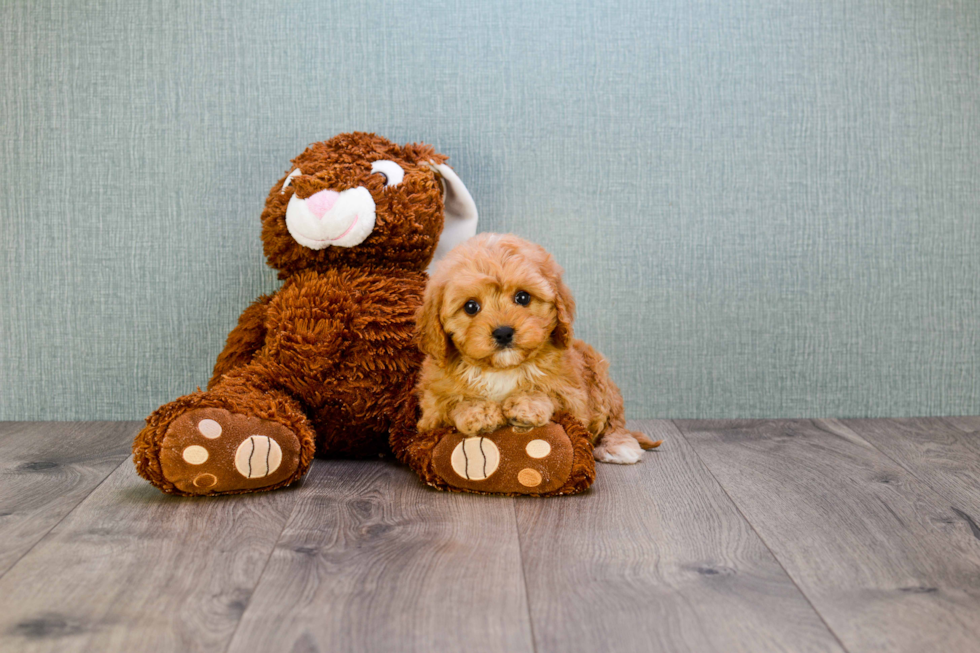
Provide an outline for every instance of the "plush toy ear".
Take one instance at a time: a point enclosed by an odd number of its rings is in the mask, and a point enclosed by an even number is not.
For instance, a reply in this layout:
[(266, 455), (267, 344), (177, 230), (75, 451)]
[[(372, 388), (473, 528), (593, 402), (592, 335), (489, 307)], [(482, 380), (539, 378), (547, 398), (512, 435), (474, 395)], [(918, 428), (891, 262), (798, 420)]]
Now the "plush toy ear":
[(428, 270), (430, 274), (437, 262), (443, 258), (457, 245), (467, 240), (476, 234), (478, 218), (477, 209), (472, 197), (462, 181), (450, 167), (444, 164), (429, 165), (441, 179), (444, 190), (444, 226), (438, 242), (434, 256)]

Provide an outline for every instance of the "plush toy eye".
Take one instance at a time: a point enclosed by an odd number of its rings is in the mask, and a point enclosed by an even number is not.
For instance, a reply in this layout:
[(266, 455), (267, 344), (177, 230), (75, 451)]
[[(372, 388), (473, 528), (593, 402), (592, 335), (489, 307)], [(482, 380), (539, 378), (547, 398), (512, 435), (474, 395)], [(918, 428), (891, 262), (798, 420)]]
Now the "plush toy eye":
[(403, 179), (405, 174), (403, 168), (395, 162), (390, 160), (379, 160), (372, 163), (372, 174), (381, 174), (384, 179), (384, 183), (385, 187), (390, 187), (398, 185)]
[(281, 193), (284, 193), (287, 188), (290, 187), (292, 180), (296, 177), (302, 175), (301, 170), (297, 168), (290, 172), (287, 176), (283, 184), (281, 189)]
[(476, 301), (471, 299), (466, 302), (463, 307), (464, 311), (467, 315), (474, 316), (479, 312), (481, 308), (480, 304)]
[(514, 300), (518, 305), (525, 306), (529, 305), (531, 298), (530, 294), (523, 290), (519, 290), (514, 296)]
[(281, 189), (280, 194), (283, 194), (290, 185), (293, 178), (302, 174), (301, 170), (297, 168), (288, 174), (283, 184)]

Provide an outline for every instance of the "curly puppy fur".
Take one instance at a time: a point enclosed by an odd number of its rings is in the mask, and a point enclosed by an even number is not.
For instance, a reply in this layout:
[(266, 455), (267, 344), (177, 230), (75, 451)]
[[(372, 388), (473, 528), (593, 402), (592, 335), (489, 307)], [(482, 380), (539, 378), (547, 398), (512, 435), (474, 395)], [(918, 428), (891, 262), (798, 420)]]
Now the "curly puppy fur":
[[(133, 446), (138, 473), (166, 492), (181, 494), (162, 474), (159, 459), (161, 442), (170, 424), (186, 410), (214, 406), (282, 423), (296, 433), (302, 445), (302, 463), (290, 483), (305, 474), (315, 446), (316, 455), (371, 455), (386, 451), (392, 422), (412, 393), (422, 356), (413, 340), (415, 312), (422, 302), (426, 273), (443, 227), (443, 189), (429, 163), (442, 164), (447, 158), (423, 143), (399, 146), (373, 134), (351, 132), (313, 145), (297, 157), (270, 191), (261, 218), (264, 249), (269, 265), (278, 270), (284, 285), (274, 294), (261, 297), (244, 311), (219, 356), (206, 392), (199, 391), (163, 406), (151, 416)], [(322, 190), (340, 191), (365, 187), (376, 205), (376, 223), (367, 239), (353, 247), (327, 247), (317, 250), (302, 246), (290, 235), (286, 222), (287, 205), (294, 194), (303, 200)], [(372, 162), (382, 159), (396, 161), (405, 171), (399, 185), (387, 187), (383, 176), (372, 172)], [(289, 171), (302, 170), (284, 187)]]
[(573, 338), (574, 300), (562, 277), (563, 270), (543, 248), (512, 235), (480, 234), (455, 249), (439, 264), (430, 281), (417, 316), (420, 345), (426, 355), (418, 387), (421, 409), (420, 432), (451, 426), (470, 436), (509, 424), (521, 426), (542, 426), (557, 412), (567, 412), (586, 426), (595, 444), (595, 459), (605, 462), (636, 463), (643, 451), (660, 445), (641, 433), (626, 430), (622, 396), (608, 374), (608, 362), (588, 344)]

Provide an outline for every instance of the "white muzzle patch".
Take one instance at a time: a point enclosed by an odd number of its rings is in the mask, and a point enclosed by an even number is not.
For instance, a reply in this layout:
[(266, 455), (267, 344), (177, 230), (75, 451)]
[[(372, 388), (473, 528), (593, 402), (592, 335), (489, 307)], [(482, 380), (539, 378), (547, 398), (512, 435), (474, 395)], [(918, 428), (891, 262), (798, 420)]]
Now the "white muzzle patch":
[(290, 198), (286, 212), (286, 225), (289, 232), (296, 242), (305, 247), (316, 250), (320, 250), (329, 246), (352, 247), (364, 241), (374, 229), (376, 218), (376, 205), (369, 191), (365, 187), (361, 186), (340, 192), (332, 207), (319, 217), (307, 205), (307, 200), (298, 198), (295, 194)]

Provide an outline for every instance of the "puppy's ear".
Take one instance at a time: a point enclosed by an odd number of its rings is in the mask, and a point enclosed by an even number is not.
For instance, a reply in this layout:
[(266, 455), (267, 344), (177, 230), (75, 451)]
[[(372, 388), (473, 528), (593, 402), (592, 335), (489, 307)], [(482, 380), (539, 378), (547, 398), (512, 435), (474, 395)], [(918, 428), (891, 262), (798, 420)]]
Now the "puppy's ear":
[(445, 363), (448, 357), (450, 344), (449, 339), (442, 326), (439, 316), (441, 309), (444, 284), (430, 282), (426, 288), (422, 306), (416, 311), (416, 341), (422, 352), (441, 363)]
[(570, 290), (562, 279), (563, 269), (549, 256), (548, 264), (550, 277), (555, 290), (555, 298), (554, 302), (557, 313), (557, 323), (552, 333), (552, 340), (556, 347), (564, 349), (570, 346), (573, 336), (572, 324), (574, 320), (575, 310), (575, 302)]

